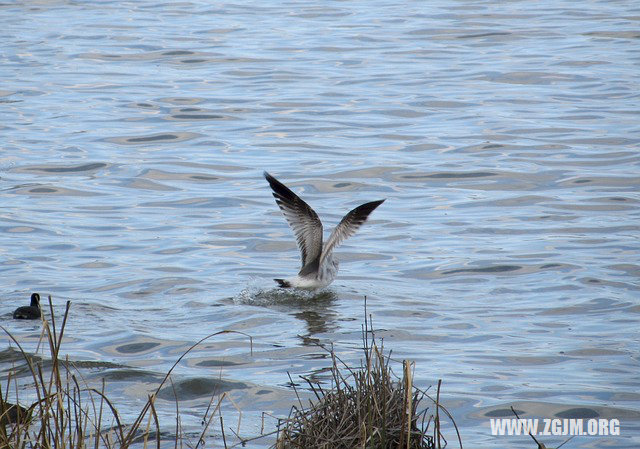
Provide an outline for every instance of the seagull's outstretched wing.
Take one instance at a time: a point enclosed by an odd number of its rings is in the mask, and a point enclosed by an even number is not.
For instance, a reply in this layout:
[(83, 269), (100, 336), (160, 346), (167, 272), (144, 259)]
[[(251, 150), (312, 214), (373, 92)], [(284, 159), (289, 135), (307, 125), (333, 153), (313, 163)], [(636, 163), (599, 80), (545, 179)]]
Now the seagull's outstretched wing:
[(372, 211), (385, 201), (385, 199), (366, 203), (355, 208), (346, 214), (332, 232), (323, 249), (320, 264), (321, 267), (325, 258), (332, 253), (333, 249), (342, 243), (347, 238), (353, 235), (366, 220)]
[(265, 171), (264, 176), (270, 185), (277, 203), (290, 226), (293, 230), (301, 253), (302, 263), (303, 268), (313, 262), (317, 263), (320, 257), (322, 250), (323, 227), (319, 217), (313, 209), (287, 187)]

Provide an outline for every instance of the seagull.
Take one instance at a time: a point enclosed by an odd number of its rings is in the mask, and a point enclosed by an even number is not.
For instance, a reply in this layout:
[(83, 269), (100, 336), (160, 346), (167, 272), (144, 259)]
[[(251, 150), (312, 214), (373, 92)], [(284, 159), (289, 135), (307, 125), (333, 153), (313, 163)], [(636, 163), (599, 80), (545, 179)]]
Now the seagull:
[(370, 202), (360, 205), (346, 214), (332, 232), (323, 246), (323, 226), (316, 212), (305, 202), (287, 187), (275, 178), (265, 171), (264, 176), (271, 186), (276, 202), (294, 233), (301, 253), (302, 266), (296, 277), (285, 279), (273, 279), (282, 288), (297, 288), (314, 289), (326, 287), (334, 280), (338, 271), (338, 261), (333, 258), (333, 250), (347, 238), (353, 235), (366, 220), (372, 211), (385, 201), (385, 199)]
[(13, 313), (13, 319), (39, 319), (41, 316), (40, 304), (39, 303), (40, 299), (40, 295), (37, 293), (33, 293), (31, 296), (31, 301), (30, 306), (22, 306), (17, 308)]

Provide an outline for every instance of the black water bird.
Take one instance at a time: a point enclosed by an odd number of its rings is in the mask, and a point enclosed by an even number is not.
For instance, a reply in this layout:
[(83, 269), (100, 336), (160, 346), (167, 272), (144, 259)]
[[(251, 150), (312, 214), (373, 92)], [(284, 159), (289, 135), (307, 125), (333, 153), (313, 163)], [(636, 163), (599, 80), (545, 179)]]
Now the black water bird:
[(0, 426), (6, 426), (10, 424), (14, 424), (23, 423), (31, 419), (32, 407), (30, 409), (26, 409), (20, 405), (11, 403), (6, 401), (2, 398), (0, 398)]
[(31, 302), (29, 306), (22, 306), (17, 308), (13, 313), (13, 319), (38, 319), (41, 317), (40, 300), (40, 295), (37, 293), (33, 293), (31, 296)]

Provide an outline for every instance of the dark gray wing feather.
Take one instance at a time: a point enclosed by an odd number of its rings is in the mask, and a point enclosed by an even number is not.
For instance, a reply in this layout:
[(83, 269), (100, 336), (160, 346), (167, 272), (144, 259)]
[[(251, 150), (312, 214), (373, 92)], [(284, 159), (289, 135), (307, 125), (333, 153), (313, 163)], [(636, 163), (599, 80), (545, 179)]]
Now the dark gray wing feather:
[(323, 250), (320, 262), (321, 267), (325, 258), (332, 252), (334, 248), (341, 244), (345, 239), (353, 235), (366, 220), (370, 214), (374, 210), (386, 200), (379, 200), (377, 201), (369, 202), (361, 205), (348, 212), (332, 232), (327, 241)]
[(290, 226), (293, 230), (297, 241), (298, 246), (301, 252), (302, 266), (301, 272), (305, 270), (305, 267), (318, 266), (319, 259), (322, 251), (323, 231), (322, 223), (314, 210), (287, 187), (265, 171), (264, 176), (269, 183), (273, 191), (273, 196)]

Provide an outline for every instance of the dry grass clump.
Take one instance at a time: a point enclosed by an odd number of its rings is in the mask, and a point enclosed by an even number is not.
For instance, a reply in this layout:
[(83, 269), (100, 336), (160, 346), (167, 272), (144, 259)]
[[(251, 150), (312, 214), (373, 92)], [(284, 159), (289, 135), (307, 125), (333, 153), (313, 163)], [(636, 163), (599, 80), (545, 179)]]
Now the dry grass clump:
[(178, 403), (176, 398), (176, 426), (172, 437), (167, 437), (167, 432), (161, 432), (155, 405), (157, 394), (168, 381), (173, 370), (188, 353), (202, 342), (214, 336), (234, 331), (220, 331), (207, 336), (192, 346), (179, 357), (155, 391), (151, 394), (132, 424), (125, 425), (121, 420), (116, 408), (104, 394), (104, 381), (100, 389), (90, 388), (70, 361), (58, 358), (71, 303), (67, 302), (62, 324), (58, 332), (50, 296), (51, 322), (43, 318), (43, 329), (48, 345), (50, 360), (44, 361), (30, 355), (24, 351), (20, 344), (4, 327), (0, 327), (16, 344), (27, 364), (32, 382), (29, 388), (38, 398), (28, 409), (8, 402), (11, 389), (11, 400), (19, 401), (16, 375), (8, 374), (5, 392), (0, 384), (0, 448), (23, 449), (30, 448), (47, 449), (130, 448), (133, 444), (137, 447), (160, 446), (163, 435), (177, 446), (185, 443), (192, 447), (204, 446), (204, 436), (227, 394), (212, 398), (208, 413), (203, 419), (202, 433), (194, 445), (188, 443), (181, 431)]
[[(447, 443), (440, 430), (440, 412), (444, 412), (452, 421), (461, 449), (462, 445), (458, 430), (451, 416), (439, 402), (440, 381), (436, 399), (431, 398), (427, 393), (414, 386), (412, 373), (413, 363), (406, 360), (402, 362), (402, 378), (398, 379), (393, 373), (389, 365), (391, 360), (390, 353), (385, 355), (382, 341), (378, 346), (374, 333), (368, 330), (366, 321), (363, 329), (364, 359), (358, 369), (351, 368), (338, 358), (333, 350), (329, 350), (333, 362), (331, 367), (332, 389), (327, 391), (317, 383), (303, 377), (316, 396), (316, 400), (311, 402), (305, 408), (299, 398), (300, 407), (293, 407), (289, 416), (282, 423), (275, 449), (432, 449), (444, 447)], [(420, 409), (425, 399), (435, 408), (430, 414), (428, 408)]]

